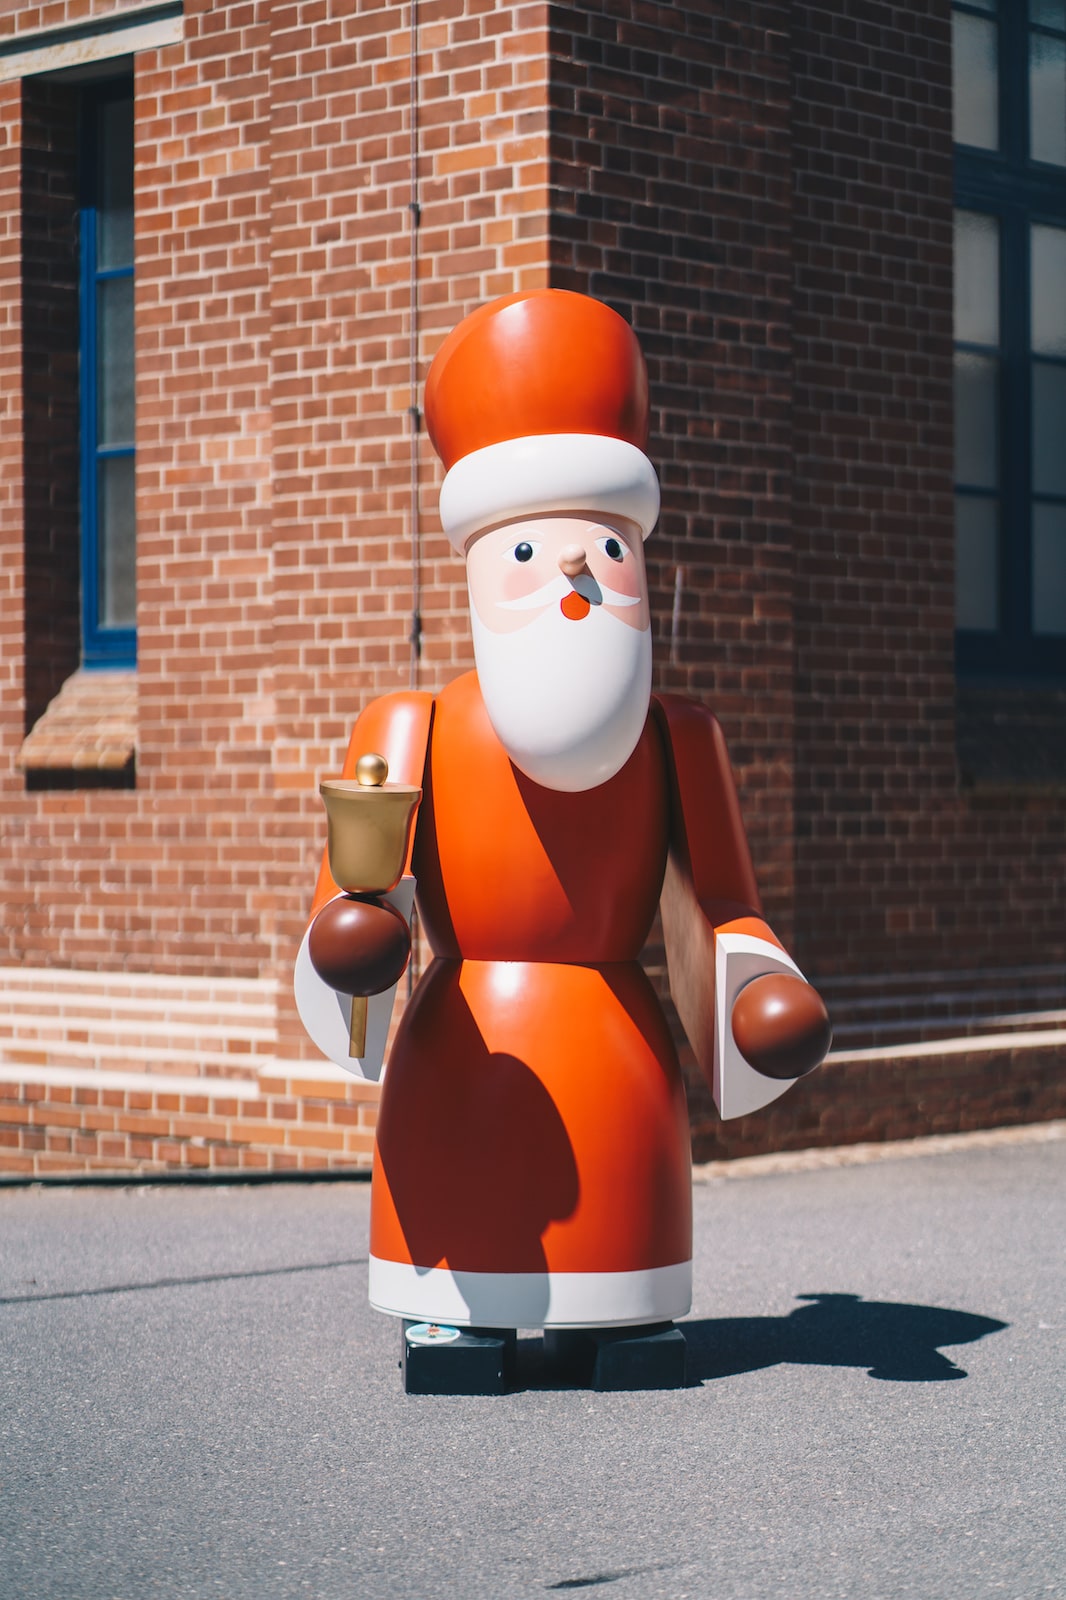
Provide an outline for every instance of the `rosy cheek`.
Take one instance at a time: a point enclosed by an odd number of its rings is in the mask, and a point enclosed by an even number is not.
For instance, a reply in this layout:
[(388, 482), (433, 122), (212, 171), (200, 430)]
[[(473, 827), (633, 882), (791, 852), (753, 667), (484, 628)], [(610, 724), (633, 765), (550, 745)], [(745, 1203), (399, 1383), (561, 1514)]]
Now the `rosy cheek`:
[(541, 564), (534, 559), (524, 564), (505, 560), (499, 562), (500, 572), (496, 579), (496, 590), (494, 598), (499, 601), (506, 601), (523, 598), (540, 587), (544, 580), (540, 570)]
[(543, 585), (544, 577), (536, 560), (521, 565), (496, 557), (496, 561), (475, 567), (472, 562), (468, 575), (471, 600), (482, 623), (496, 633), (515, 632), (542, 614), (545, 607), (538, 606), (516, 610), (506, 609), (506, 602), (524, 598)]

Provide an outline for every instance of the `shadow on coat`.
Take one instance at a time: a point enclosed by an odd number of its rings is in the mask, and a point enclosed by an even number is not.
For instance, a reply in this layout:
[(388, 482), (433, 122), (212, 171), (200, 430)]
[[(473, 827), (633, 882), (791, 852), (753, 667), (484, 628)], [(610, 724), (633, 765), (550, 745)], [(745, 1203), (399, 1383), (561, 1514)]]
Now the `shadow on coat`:
[(796, 1298), (809, 1302), (787, 1316), (697, 1320), (680, 1323), (687, 1341), (690, 1382), (708, 1381), (785, 1363), (862, 1367), (874, 1379), (902, 1382), (931, 1382), (965, 1378), (968, 1373), (941, 1352), (941, 1347), (973, 1342), (1009, 1325), (993, 1318), (956, 1310), (900, 1303), (868, 1301), (850, 1293), (804, 1294)]
[(568, 1219), (580, 1202), (580, 1181), (570, 1137), (552, 1097), (534, 1071), (517, 1056), (489, 1049), (462, 990), (460, 962), (437, 959), (431, 964), (405, 1010), (393, 1048), (379, 1107), (371, 1227), (371, 1251), (388, 1260), (397, 1246), (408, 1252), (419, 1273), (446, 1264), (457, 1280), (473, 1325), (493, 1325), (494, 1296), (485, 1305), (479, 1274), (522, 1273), (530, 1279), (522, 1309), (525, 1325), (533, 1326), (547, 1314), (549, 1293), (543, 1235), (552, 1222)]

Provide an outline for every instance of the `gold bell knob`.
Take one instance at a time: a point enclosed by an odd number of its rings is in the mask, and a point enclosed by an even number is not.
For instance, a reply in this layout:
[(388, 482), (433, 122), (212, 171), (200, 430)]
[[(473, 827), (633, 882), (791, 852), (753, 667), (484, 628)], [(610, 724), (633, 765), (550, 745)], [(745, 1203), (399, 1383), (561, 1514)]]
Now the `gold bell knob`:
[(355, 769), (357, 782), (363, 787), (376, 788), (383, 786), (388, 776), (388, 762), (382, 755), (373, 752), (364, 754), (358, 758)]

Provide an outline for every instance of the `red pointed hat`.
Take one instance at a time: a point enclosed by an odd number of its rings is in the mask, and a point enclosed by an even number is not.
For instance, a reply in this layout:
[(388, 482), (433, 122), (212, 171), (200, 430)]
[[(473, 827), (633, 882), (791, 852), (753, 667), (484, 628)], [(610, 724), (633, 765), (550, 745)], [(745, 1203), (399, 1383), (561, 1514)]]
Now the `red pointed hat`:
[(613, 514), (635, 521), (646, 538), (659, 517), (659, 487), (653, 467), (643, 451), (648, 432), (648, 390), (646, 368), (636, 336), (622, 317), (600, 302), (573, 292), (550, 289), (514, 294), (477, 309), (451, 332), (433, 361), (426, 384), (425, 413), (431, 439), (447, 470), (440, 498), (441, 524), (460, 553), (474, 534), (503, 521), (552, 512)]

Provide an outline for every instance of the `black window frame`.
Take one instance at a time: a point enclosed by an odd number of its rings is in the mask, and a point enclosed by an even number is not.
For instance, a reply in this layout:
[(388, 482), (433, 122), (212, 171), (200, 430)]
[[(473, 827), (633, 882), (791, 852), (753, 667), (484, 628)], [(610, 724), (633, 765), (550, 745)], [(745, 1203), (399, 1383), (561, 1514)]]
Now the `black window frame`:
[(99, 269), (97, 249), (97, 160), (100, 111), (106, 104), (134, 100), (133, 78), (111, 77), (83, 87), (81, 96), (80, 254), (80, 327), (79, 342), (82, 665), (88, 668), (132, 668), (137, 664), (137, 627), (109, 626), (100, 623), (101, 558), (99, 516), (99, 464), (104, 457), (136, 456), (135, 442), (119, 447), (100, 448), (97, 436), (98, 395), (97, 372), (98, 327), (97, 286), (104, 278), (135, 277), (135, 261), (120, 268)]

